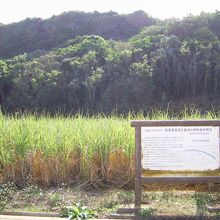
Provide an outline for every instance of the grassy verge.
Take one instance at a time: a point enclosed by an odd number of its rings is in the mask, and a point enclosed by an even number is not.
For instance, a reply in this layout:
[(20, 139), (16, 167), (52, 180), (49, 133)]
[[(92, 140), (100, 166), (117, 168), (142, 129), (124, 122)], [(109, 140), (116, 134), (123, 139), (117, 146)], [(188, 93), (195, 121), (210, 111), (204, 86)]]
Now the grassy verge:
[[(70, 206), (77, 203), (80, 203), (95, 211), (100, 219), (108, 215), (116, 212), (117, 208), (122, 207), (129, 207), (133, 205), (134, 201), (134, 191), (129, 191), (116, 189), (100, 190), (94, 189), (87, 191), (77, 188), (62, 187), (54, 188), (41, 188), (35, 185), (31, 185), (22, 190), (19, 190), (13, 187), (7, 187), (8, 197), (7, 203), (4, 207), (4, 211), (45, 212), (51, 212), (55, 211), (61, 213), (62, 208), (66, 206)], [(199, 220), (203, 216), (209, 217), (210, 216), (220, 216), (219, 213), (211, 212), (208, 211), (207, 206), (220, 201), (219, 191), (215, 189), (213, 192), (211, 188), (209, 192), (200, 192), (191, 190), (187, 191), (172, 190), (156, 191), (147, 191), (143, 193), (142, 201), (143, 207), (146, 209), (142, 212), (142, 216), (149, 213), (145, 210), (153, 210), (153, 215), (156, 216), (197, 216)]]

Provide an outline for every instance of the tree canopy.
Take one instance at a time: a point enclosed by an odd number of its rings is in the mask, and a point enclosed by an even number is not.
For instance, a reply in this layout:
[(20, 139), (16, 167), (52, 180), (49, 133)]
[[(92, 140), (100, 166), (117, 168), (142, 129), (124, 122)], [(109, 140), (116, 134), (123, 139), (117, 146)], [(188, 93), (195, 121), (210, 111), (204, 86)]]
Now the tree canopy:
[(48, 111), (54, 113), (61, 111), (69, 113), (80, 112), (101, 112), (110, 113), (116, 109), (120, 113), (131, 111), (138, 111), (155, 107), (166, 106), (170, 103), (196, 103), (201, 107), (208, 107), (213, 106), (219, 109), (220, 80), (220, 12), (210, 13), (202, 13), (198, 16), (189, 16), (181, 20), (171, 19), (160, 21), (149, 17), (144, 13), (140, 11), (129, 15), (122, 15), (112, 12), (102, 14), (97, 12), (93, 13), (71, 12), (56, 16), (44, 21), (40, 19), (28, 19), (22, 22), (0, 27), (0, 50), (1, 57), (0, 64), (0, 105), (8, 111), (27, 110)]
[(124, 15), (120, 15), (115, 12), (99, 13), (100, 12), (89, 13), (74, 11), (72, 12), (66, 12), (60, 15), (51, 17), (51, 18), (44, 20), (37, 18), (28, 18), (19, 22), (6, 25), (0, 26), (0, 58), (8, 58), (17, 55), (43, 49), (50, 50), (71, 39), (79, 35), (98, 35), (103, 37), (106, 39), (121, 40), (125, 40), (138, 33), (142, 28), (156, 23), (156, 19), (152, 18), (142, 11), (137, 11), (131, 14)]

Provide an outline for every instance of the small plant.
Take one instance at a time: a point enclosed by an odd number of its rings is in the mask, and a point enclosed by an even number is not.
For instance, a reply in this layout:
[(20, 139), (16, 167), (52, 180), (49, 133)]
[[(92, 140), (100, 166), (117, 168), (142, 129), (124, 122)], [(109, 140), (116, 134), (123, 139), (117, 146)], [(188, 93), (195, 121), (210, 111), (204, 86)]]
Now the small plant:
[(112, 209), (119, 204), (118, 203), (117, 201), (108, 201), (107, 203), (106, 201), (105, 208), (110, 209)]
[(13, 194), (14, 196), (15, 189), (12, 183), (11, 185), (10, 183), (8, 184), (4, 184), (0, 185), (0, 212), (4, 210), (5, 206), (13, 199)]
[(79, 203), (74, 204), (76, 205), (71, 206), (67, 206), (62, 209), (62, 217), (66, 217), (70, 220), (71, 219), (75, 219), (79, 220), (84, 219), (88, 219), (95, 218), (96, 216), (95, 212), (93, 210), (89, 209), (85, 206), (83, 206)]
[(136, 212), (135, 214), (139, 216), (147, 218), (150, 217), (154, 216), (156, 212), (156, 210), (151, 208), (144, 208), (146, 209), (142, 209)]
[(122, 203), (129, 204), (129, 203), (133, 203), (134, 201), (134, 193), (131, 191), (121, 191), (118, 196), (119, 201)]
[(168, 203), (170, 200), (171, 199), (173, 198), (173, 193), (171, 192), (163, 192), (162, 196), (161, 197), (162, 201), (163, 199)]
[(49, 197), (49, 203), (51, 208), (53, 209), (61, 205), (62, 203), (62, 198), (59, 194), (55, 193), (53, 194)]
[(39, 195), (40, 194), (42, 190), (36, 185), (31, 185), (25, 189), (25, 191), (27, 195), (32, 195), (30, 196), (35, 195)]

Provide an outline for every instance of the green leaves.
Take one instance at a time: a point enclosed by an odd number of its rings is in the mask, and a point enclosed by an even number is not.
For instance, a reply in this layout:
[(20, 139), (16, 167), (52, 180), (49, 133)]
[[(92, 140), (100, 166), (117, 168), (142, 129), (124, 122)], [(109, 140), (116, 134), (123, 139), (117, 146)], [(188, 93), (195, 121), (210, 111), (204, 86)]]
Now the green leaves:
[(62, 217), (66, 217), (71, 220), (74, 219), (80, 220), (83, 219), (88, 219), (95, 218), (96, 216), (95, 212), (93, 210), (89, 209), (85, 206), (84, 206), (79, 203), (77, 203), (72, 206), (67, 206), (63, 208), (62, 213)]
[(6, 63), (7, 62), (5, 62), (2, 60), (0, 60), (0, 81), (2, 77), (6, 76), (9, 71), (8, 67)]
[[(56, 32), (57, 36), (50, 35), (49, 39), (54, 40), (51, 44), (60, 45), (49, 52), (45, 50), (39, 50), (14, 57), (9, 60), (0, 60), (0, 105), (9, 111), (25, 110), (56, 113), (61, 111), (66, 114), (81, 112), (92, 113), (103, 112), (108, 114), (117, 109), (117, 113), (126, 113), (133, 110), (137, 112), (146, 109), (162, 107), (174, 101), (196, 100), (202, 96), (205, 102), (215, 98), (219, 104), (220, 84), (220, 48), (219, 22), (220, 14), (217, 12), (212, 14), (202, 14), (198, 16), (190, 16), (181, 20), (170, 19), (162, 21), (145, 29), (127, 41), (121, 41), (107, 40), (97, 35), (84, 35), (75, 37), (63, 44), (64, 36), (68, 30), (68, 26), (74, 17), (78, 21), (77, 25), (72, 27), (81, 33), (84, 27), (80, 26), (82, 17), (87, 25), (87, 29), (91, 31), (89, 24), (90, 20), (86, 20), (87, 13), (66, 13), (56, 19), (60, 26), (57, 30), (53, 24), (47, 25)], [(117, 13), (108, 13), (104, 14), (105, 19), (110, 18), (111, 23), (106, 23), (111, 27), (105, 27), (105, 21), (99, 20), (102, 14), (93, 13), (90, 18), (95, 17), (96, 27), (100, 32), (102, 27), (108, 32), (103, 33), (105, 36), (109, 34), (107, 29), (112, 27), (133, 33), (130, 26), (128, 30), (122, 26), (114, 26)], [(38, 19), (33, 20), (27, 19), (21, 25), (28, 24), (28, 35), (32, 36), (30, 30), (32, 25), (38, 24), (43, 29), (42, 21)], [(138, 12), (129, 18), (133, 22), (134, 17), (143, 18), (148, 17), (142, 12)], [(61, 33), (64, 24), (66, 29)], [(216, 105), (215, 101), (209, 105)]]
[(156, 214), (156, 210), (152, 208), (144, 208), (146, 209), (142, 209), (136, 212), (135, 214), (142, 217), (147, 218), (152, 217)]

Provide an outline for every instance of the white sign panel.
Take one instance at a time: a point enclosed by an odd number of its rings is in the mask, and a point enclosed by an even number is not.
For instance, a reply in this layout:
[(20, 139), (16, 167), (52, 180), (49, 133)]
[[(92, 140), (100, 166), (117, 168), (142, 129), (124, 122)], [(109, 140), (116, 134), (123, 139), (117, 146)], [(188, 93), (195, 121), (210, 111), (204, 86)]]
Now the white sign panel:
[(195, 126), (189, 127), (182, 126), (180, 127), (142, 127), (141, 133), (142, 149), (142, 168), (152, 170), (160, 170), (193, 171), (197, 171), (214, 170), (220, 168), (219, 151), (219, 127), (215, 127), (209, 126), (201, 127)]

